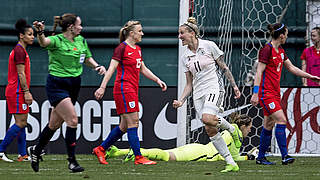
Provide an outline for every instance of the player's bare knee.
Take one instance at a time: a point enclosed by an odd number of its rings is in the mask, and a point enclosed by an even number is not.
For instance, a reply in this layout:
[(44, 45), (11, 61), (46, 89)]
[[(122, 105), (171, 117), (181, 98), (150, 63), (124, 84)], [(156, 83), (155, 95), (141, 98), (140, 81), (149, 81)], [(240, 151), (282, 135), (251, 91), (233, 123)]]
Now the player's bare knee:
[(76, 115), (72, 115), (71, 117), (70, 115), (70, 118), (65, 120), (65, 121), (69, 127), (76, 128), (78, 123), (78, 117)]
[(202, 117), (202, 122), (206, 125), (212, 126), (216, 127), (218, 123), (218, 119), (216, 115), (206, 114), (205, 113)]

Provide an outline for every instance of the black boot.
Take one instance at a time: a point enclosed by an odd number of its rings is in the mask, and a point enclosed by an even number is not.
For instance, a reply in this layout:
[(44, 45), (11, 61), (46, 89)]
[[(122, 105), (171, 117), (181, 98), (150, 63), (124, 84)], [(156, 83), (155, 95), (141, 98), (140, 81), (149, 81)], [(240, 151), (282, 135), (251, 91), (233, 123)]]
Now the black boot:
[(71, 157), (67, 158), (67, 159), (69, 163), (68, 162), (68, 167), (73, 173), (80, 172), (84, 171), (84, 168), (81, 167), (76, 160), (75, 157)]

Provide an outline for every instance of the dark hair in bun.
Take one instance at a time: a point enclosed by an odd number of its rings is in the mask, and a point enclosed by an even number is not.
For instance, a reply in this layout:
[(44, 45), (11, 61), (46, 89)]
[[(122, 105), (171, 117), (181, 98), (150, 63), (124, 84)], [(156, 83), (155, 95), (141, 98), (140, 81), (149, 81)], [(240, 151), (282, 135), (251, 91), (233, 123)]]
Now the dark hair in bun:
[(21, 19), (17, 20), (17, 21), (15, 25), (16, 32), (16, 36), (17, 34), (19, 40), (20, 35), (19, 37), (20, 33), (22, 34), (25, 34), (26, 29), (31, 28), (32, 28), (32, 26), (28, 24), (27, 23), (25, 19)]

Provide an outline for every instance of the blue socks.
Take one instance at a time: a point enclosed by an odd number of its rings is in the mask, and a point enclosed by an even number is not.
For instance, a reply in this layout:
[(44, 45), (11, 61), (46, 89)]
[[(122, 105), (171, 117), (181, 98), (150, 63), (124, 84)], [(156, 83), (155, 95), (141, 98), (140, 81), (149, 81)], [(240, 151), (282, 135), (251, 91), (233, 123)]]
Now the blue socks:
[(128, 128), (127, 130), (129, 143), (135, 155), (135, 156), (140, 155), (141, 155), (140, 148), (140, 144), (137, 132), (137, 127), (133, 127), (135, 128)]
[(1, 142), (0, 147), (0, 152), (5, 152), (6, 148), (13, 140), (18, 134), (21, 129), (20, 127), (19, 127), (15, 124), (11, 126), (7, 132), (5, 137), (3, 141)]
[(283, 158), (288, 154), (286, 138), (286, 134), (285, 129), (286, 129), (286, 125), (282, 124), (277, 124), (275, 130), (275, 134), (278, 146), (280, 150), (282, 157)]
[(18, 146), (18, 155), (19, 153), (22, 157), (23, 156), (27, 154), (26, 151), (26, 128), (24, 127), (25, 128), (21, 128), (21, 130), (20, 130), (17, 138)]
[(124, 133), (120, 130), (119, 126), (118, 126), (114, 128), (113, 128), (111, 132), (109, 134), (107, 138), (107, 139), (102, 142), (101, 146), (106, 150), (112, 145), (119, 139), (123, 136)]
[(261, 159), (265, 157), (265, 153), (268, 149), (271, 143), (272, 134), (272, 130), (268, 130), (263, 127), (260, 137), (260, 144), (258, 158), (256, 159)]

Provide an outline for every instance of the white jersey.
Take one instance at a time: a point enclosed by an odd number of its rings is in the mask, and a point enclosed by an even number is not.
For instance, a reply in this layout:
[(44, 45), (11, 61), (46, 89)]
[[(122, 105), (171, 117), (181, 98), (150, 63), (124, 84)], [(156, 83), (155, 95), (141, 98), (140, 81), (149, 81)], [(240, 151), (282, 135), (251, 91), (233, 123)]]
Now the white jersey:
[(214, 42), (206, 40), (198, 39), (198, 44), (199, 42), (198, 48), (194, 54), (190, 49), (186, 48), (186, 51), (182, 57), (183, 65), (182, 67), (185, 73), (189, 71), (193, 74), (193, 98), (196, 99), (200, 98), (204, 95), (209, 93), (215, 90), (219, 89), (220, 92), (224, 90), (223, 80), (217, 64), (216, 61), (220, 56), (224, 54), (218, 47)]

